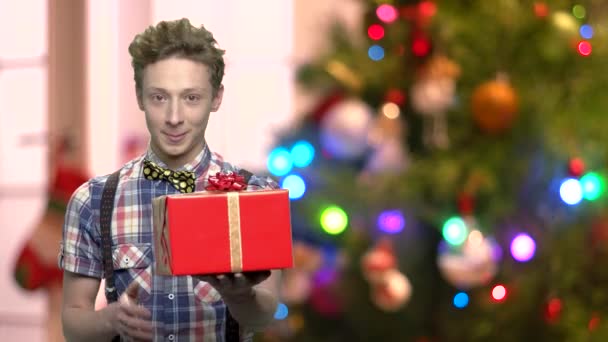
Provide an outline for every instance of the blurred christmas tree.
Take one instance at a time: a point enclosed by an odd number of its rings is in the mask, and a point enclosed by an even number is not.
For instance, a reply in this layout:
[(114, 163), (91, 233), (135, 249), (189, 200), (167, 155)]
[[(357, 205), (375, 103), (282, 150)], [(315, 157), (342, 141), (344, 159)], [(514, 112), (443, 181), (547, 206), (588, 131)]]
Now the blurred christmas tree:
[(608, 88), (608, 11), (601, 1), (567, 1), (483, 0), (437, 1), (361, 0), (365, 9), (361, 36), (353, 37), (338, 23), (331, 29), (331, 49), (299, 70), (299, 83), (322, 97), (320, 104), (282, 135), (268, 160), (268, 169), (291, 191), (296, 268), (285, 273), (281, 322), (263, 339), (307, 341), (608, 341), (608, 212), (603, 191), (608, 162), (608, 97), (604, 93)]

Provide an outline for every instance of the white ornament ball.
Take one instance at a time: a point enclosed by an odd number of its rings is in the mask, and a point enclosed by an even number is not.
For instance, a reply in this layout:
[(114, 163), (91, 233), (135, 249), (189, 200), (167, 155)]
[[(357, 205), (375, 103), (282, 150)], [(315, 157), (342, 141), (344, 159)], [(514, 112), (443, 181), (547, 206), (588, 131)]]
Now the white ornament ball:
[(324, 150), (334, 157), (344, 160), (353, 160), (362, 157), (369, 147), (367, 139), (372, 123), (373, 116), (371, 108), (363, 102), (355, 99), (348, 99), (330, 108), (320, 121), (320, 143)]
[(481, 237), (477, 240), (467, 239), (459, 252), (447, 252), (438, 256), (438, 267), (444, 279), (457, 288), (462, 289), (469, 289), (478, 286), (487, 285), (493, 278), (497, 271), (497, 262), (494, 251), (496, 247), (492, 241), (486, 238)]
[(385, 273), (381, 282), (373, 287), (371, 291), (372, 300), (377, 307), (385, 311), (396, 311), (403, 307), (409, 300), (412, 294), (412, 287), (407, 277), (396, 269), (392, 269)]

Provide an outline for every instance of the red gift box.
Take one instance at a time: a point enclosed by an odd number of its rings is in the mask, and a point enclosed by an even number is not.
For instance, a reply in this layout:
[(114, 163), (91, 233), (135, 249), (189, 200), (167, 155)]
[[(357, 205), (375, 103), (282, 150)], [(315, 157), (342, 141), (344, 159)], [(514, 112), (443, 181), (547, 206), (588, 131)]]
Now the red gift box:
[(290, 208), (288, 190), (273, 190), (219, 192), (215, 191), (163, 196), (153, 199), (154, 229), (156, 248), (156, 273), (164, 275), (185, 275), (230, 273), (289, 268), (293, 266)]

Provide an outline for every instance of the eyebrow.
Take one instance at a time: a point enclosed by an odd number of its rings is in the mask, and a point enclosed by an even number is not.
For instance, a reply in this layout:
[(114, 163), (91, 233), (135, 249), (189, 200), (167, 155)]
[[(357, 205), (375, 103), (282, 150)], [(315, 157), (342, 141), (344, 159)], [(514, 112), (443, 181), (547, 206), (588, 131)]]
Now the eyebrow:
[[(181, 91), (182, 94), (191, 92), (196, 91), (204, 93), (208, 92), (207, 91), (205, 88), (197, 87), (192, 87), (190, 88), (186, 88)], [(148, 87), (147, 86), (146, 91), (157, 91), (165, 93), (170, 93), (166, 89), (158, 87)]]

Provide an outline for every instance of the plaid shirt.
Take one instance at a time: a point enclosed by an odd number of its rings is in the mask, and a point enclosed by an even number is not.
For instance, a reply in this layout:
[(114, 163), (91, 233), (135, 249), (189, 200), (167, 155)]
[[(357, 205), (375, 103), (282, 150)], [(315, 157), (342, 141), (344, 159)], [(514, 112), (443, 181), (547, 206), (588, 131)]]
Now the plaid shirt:
[[(112, 219), (112, 254), (116, 287), (119, 295), (134, 281), (140, 286), (139, 301), (152, 312), (152, 318), (155, 329), (155, 341), (224, 341), (226, 307), (218, 292), (206, 282), (199, 281), (189, 276), (169, 277), (156, 275), (153, 268), (154, 252), (152, 214), (152, 199), (159, 196), (179, 193), (169, 182), (161, 180), (149, 180), (143, 177), (143, 159), (147, 158), (163, 167), (167, 167), (149, 148), (146, 154), (125, 164), (122, 168), (115, 198), (115, 206)], [(63, 231), (63, 241), (59, 258), (59, 267), (67, 271), (91, 277), (103, 278), (103, 267), (99, 221), (101, 194), (108, 175), (94, 178), (80, 187), (73, 195), (68, 206)], [(196, 172), (196, 190), (206, 188), (208, 176), (220, 171), (240, 171), (236, 167), (224, 161), (220, 155), (211, 152), (206, 145), (193, 162), (179, 169)], [(256, 190), (264, 188), (279, 188), (271, 178), (254, 176), (249, 181), (247, 190)], [(243, 332), (243, 340), (250, 340), (254, 334)]]

